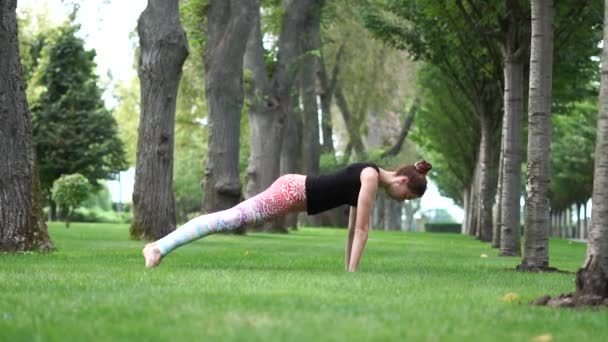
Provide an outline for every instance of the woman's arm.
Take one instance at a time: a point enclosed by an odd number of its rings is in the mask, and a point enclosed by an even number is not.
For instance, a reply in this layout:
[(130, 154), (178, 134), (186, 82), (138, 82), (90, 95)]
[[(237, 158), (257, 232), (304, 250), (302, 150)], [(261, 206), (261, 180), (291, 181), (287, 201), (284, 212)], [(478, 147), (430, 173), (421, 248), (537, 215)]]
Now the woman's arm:
[(378, 186), (378, 180), (379, 176), (375, 169), (371, 168), (364, 169), (361, 173), (361, 186), (358, 199), (356, 216), (355, 231), (348, 271), (353, 273), (357, 270), (368, 236), (371, 212), (375, 198)]
[(350, 258), (352, 247), (355, 232), (355, 228), (357, 209), (356, 207), (350, 206), (348, 229), (348, 231), (345, 252), (345, 270), (347, 271), (349, 270)]

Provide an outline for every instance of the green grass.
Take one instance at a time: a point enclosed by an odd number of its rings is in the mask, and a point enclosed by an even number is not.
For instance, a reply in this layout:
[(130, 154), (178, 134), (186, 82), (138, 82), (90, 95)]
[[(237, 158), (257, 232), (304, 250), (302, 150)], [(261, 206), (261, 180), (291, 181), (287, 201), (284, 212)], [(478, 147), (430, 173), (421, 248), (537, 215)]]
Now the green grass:
[[(99, 340), (148, 341), (368, 341), (530, 341), (536, 336), (550, 334), (554, 341), (608, 341), (608, 311), (563, 309), (528, 306), (528, 302), (544, 294), (556, 295), (574, 290), (574, 274), (525, 274), (512, 271), (521, 258), (502, 258), (487, 244), (457, 234), (405, 233), (372, 231), (359, 271), (351, 274), (343, 271), (344, 230), (324, 229), (304, 229), (287, 235), (251, 234), (245, 237), (216, 235), (175, 250), (157, 269), (145, 271), (140, 253), (143, 243), (127, 240), (127, 225), (75, 224), (68, 230), (61, 224), (50, 224), (50, 232), (58, 250), (48, 255), (33, 253), (17, 255), (0, 254), (0, 341), (95, 341)], [(584, 259), (586, 245), (551, 239), (551, 265), (574, 272)], [(502, 301), (506, 293), (517, 293), (520, 299), (510, 302)]]

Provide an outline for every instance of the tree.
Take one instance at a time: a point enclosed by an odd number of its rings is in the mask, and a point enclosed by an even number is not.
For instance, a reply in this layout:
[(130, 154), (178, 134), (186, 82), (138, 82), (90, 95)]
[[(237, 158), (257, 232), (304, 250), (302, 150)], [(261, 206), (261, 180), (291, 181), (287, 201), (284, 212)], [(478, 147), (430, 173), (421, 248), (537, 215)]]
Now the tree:
[[(606, 200), (608, 196), (608, 62), (608, 45), (604, 43), (602, 58), (602, 70), (600, 94), (599, 100), (600, 104), (597, 127), (597, 134), (595, 152), (595, 161), (592, 203), (593, 203), (586, 260), (577, 274), (576, 289), (575, 297), (597, 302), (601, 300), (608, 304), (608, 204)], [(608, 41), (608, 1), (605, 1), (604, 14), (604, 42)]]
[(34, 147), (32, 141), (32, 133), (30, 113), (28, 109), (24, 88), (18, 43), (16, 15), (16, 1), (10, 1), (1, 0), (0, 5), (0, 46), (0, 88), (4, 94), (0, 98), (0, 168), (0, 251), (25, 251), (32, 250), (51, 251), (54, 247), (49, 237), (42, 210), (41, 199), (41, 192), (37, 175)]
[[(571, 306), (608, 304), (608, 204), (606, 200), (608, 196), (608, 64), (603, 61), (608, 60), (608, 45), (604, 44), (603, 48), (601, 68), (602, 72), (599, 99), (599, 109), (597, 125), (597, 138), (595, 148), (595, 158), (593, 192), (593, 204), (586, 258), (582, 268), (578, 270), (576, 278), (576, 290), (573, 294), (559, 296), (553, 299), (546, 295), (535, 302), (542, 305)], [(604, 41), (608, 40), (608, 1), (604, 3)]]
[[(98, 186), (97, 180), (112, 178), (119, 171), (126, 167), (123, 145), (117, 135), (117, 127), (115, 119), (105, 106), (101, 97), (102, 92), (97, 83), (98, 78), (95, 74), (94, 50), (85, 50), (83, 40), (75, 36), (79, 27), (71, 21), (50, 32), (44, 40), (37, 66), (29, 83), (28, 90), (32, 104), (32, 117), (33, 139), (36, 147), (42, 188), (50, 199), (50, 190), (54, 180), (64, 174), (79, 173), (86, 177), (93, 186)], [(51, 216), (54, 217), (55, 204), (51, 202)], [(74, 20), (74, 12), (70, 20)]]
[(495, 42), (488, 42), (476, 32), (471, 31), (463, 18), (452, 14), (458, 11), (455, 5), (444, 3), (429, 3), (425, 1), (403, 1), (382, 2), (366, 6), (363, 14), (366, 26), (380, 38), (398, 48), (406, 50), (416, 58), (436, 65), (445, 76), (449, 77), (455, 87), (455, 91), (461, 92), (473, 108), (479, 124), (481, 137), (478, 148), (479, 180), (478, 194), (479, 202), (479, 222), (476, 236), (483, 241), (490, 241), (492, 237), (492, 188), (490, 184), (495, 171), (493, 153), (493, 140), (501, 118), (501, 102), (497, 100), (501, 91), (501, 64), (499, 49)]
[(155, 240), (171, 232), (176, 224), (174, 194), (172, 189), (175, 112), (177, 92), (184, 62), (188, 54), (188, 46), (185, 34), (180, 24), (178, 2), (174, 1), (149, 0), (138, 21), (138, 35), (140, 40), (139, 73), (141, 89), (141, 114), (138, 133), (137, 162), (133, 198), (134, 219), (130, 229), (131, 238), (138, 239)]
[[(267, 66), (263, 44), (259, 9), (253, 15), (253, 28), (250, 34), (244, 58), (244, 65), (247, 77), (246, 82), (251, 134), (250, 145), (251, 151), (247, 174), (246, 198), (251, 197), (263, 191), (279, 176), (281, 148), (288, 116), (292, 108), (292, 90), (297, 71), (297, 60), (299, 51), (296, 41), (301, 33), (305, 18), (311, 7), (315, 5), (316, 0), (288, 1), (283, 13), (281, 29), (277, 43), (278, 49), (276, 61), (271, 64), (272, 70)], [(285, 228), (279, 220), (263, 226), (264, 230), (286, 232)]]
[(63, 175), (54, 182), (52, 189), (52, 198), (59, 206), (67, 209), (66, 219), (65, 223), (67, 228), (69, 228), (72, 212), (88, 198), (90, 189), (90, 185), (87, 179), (80, 174), (72, 174), (70, 175)]
[(206, 23), (207, 27), (204, 57), (206, 94), (208, 105), (208, 149), (205, 170), (204, 193), (202, 211), (210, 212), (229, 208), (237, 204), (241, 198), (241, 183), (239, 177), (239, 161), (240, 119), (243, 108), (243, 58), (248, 37), (251, 30), (254, 11), (258, 8), (255, 1), (241, 0), (226, 1), (216, 0), (208, 3), (206, 11), (207, 15)]
[(548, 246), (550, 215), (549, 206), (549, 151), (551, 139), (551, 100), (553, 61), (553, 23), (554, 9), (552, 0), (531, 0), (532, 23), (528, 115), (528, 131), (526, 196), (525, 225), (524, 237), (525, 239), (523, 260), (517, 269), (528, 271), (545, 270), (549, 268), (549, 261)]

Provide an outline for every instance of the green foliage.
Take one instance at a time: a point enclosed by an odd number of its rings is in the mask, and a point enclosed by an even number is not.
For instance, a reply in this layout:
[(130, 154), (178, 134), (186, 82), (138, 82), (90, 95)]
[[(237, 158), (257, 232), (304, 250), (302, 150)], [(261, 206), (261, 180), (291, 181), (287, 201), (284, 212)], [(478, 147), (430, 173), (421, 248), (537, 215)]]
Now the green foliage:
[(28, 94), (32, 112), (33, 139), (36, 147), (42, 190), (49, 191), (53, 181), (63, 174), (79, 173), (86, 177), (94, 187), (99, 179), (110, 179), (118, 172), (126, 168), (123, 144), (118, 138), (116, 122), (112, 115), (105, 107), (101, 97), (102, 91), (97, 84), (98, 78), (95, 74), (94, 50), (85, 50), (83, 40), (75, 36), (79, 26), (72, 23), (67, 23), (49, 32), (46, 37), (35, 70), (29, 83)]
[[(180, 2), (180, 18), (182, 25), (187, 33), (188, 41), (190, 48), (194, 51), (202, 51), (205, 42), (206, 36), (205, 32), (206, 28), (206, 12), (209, 5), (209, 0), (184, 0)], [(195, 58), (199, 58), (200, 54), (194, 54)]]
[(108, 188), (105, 184), (102, 184), (96, 192), (90, 194), (87, 199), (82, 205), (83, 207), (90, 208), (98, 208), (102, 210), (108, 211), (112, 210), (112, 201), (110, 192)]
[(61, 207), (67, 208), (68, 212), (67, 211), (66, 227), (69, 227), (71, 213), (89, 197), (90, 185), (87, 179), (83, 175), (76, 173), (77, 174), (63, 175), (54, 181), (52, 189), (52, 199)]
[(563, 209), (575, 203), (585, 203), (591, 197), (593, 185), (594, 155), (596, 133), (597, 111), (596, 99), (590, 101), (576, 103), (570, 106), (570, 112), (566, 115), (553, 115), (553, 133), (551, 149), (551, 204), (554, 209)]
[(472, 108), (461, 92), (454, 91), (451, 80), (446, 78), (438, 68), (429, 64), (424, 64), (420, 69), (418, 75), (418, 83), (421, 89), (421, 107), (417, 116), (415, 127), (409, 138), (419, 145), (424, 152), (426, 157), (432, 162), (433, 168), (430, 175), (437, 184), (441, 194), (452, 199), (458, 204), (462, 204), (463, 191), (472, 180), (480, 137), (479, 128), (479, 123)]
[(113, 91), (113, 94), (116, 99), (118, 104), (114, 111), (118, 127), (118, 135), (123, 144), (128, 165), (135, 166), (136, 162), (137, 141), (140, 109), (140, 90), (138, 77), (134, 77), (130, 82), (118, 82)]
[(123, 223), (130, 224), (132, 221), (132, 215), (130, 211), (123, 211), (119, 212), (111, 210), (105, 210), (98, 208), (90, 208), (82, 207), (75, 210), (72, 215), (72, 222), (85, 222), (108, 223)]
[[(463, 235), (372, 231), (359, 271), (355, 274), (344, 272), (342, 258), (345, 230), (304, 228), (289, 234), (253, 234), (243, 237), (218, 234), (180, 248), (165, 259), (158, 269), (145, 272), (141, 254), (142, 242), (128, 240), (128, 225), (104, 224), (76, 224), (69, 231), (52, 222), (48, 228), (59, 251), (51, 254), (0, 255), (2, 282), (0, 332), (6, 341), (65, 341), (67, 332), (81, 340), (206, 341), (529, 341), (540, 335), (550, 335), (554, 341), (603, 342), (608, 334), (605, 310), (562, 310), (532, 307), (527, 303), (545, 294), (556, 295), (574, 290), (573, 273), (528, 273), (511, 271), (522, 259), (499, 257), (496, 249)], [(552, 265), (562, 270), (575, 271), (585, 258), (585, 245), (551, 238), (549, 251)], [(517, 293), (520, 297), (511, 303), (503, 300), (506, 293)]]

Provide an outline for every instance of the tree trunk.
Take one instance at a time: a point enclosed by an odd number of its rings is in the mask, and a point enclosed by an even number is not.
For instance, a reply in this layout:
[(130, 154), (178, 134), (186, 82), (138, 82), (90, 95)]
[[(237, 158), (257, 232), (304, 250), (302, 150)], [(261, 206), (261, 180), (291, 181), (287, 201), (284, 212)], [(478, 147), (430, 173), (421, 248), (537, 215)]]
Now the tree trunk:
[[(242, 187), (239, 175), (240, 119), (243, 107), (244, 96), (243, 87), (243, 59), (248, 36), (252, 28), (252, 15), (257, 8), (255, 2), (244, 0), (214, 0), (209, 2), (206, 12), (207, 18), (207, 30), (204, 50), (205, 86), (208, 109), (208, 150), (206, 159), (202, 209), (204, 213), (213, 212), (230, 208), (237, 204), (241, 198)], [(245, 228), (241, 227), (235, 233), (245, 233)]]
[(492, 241), (492, 211), (491, 186), (490, 182), (491, 176), (491, 168), (492, 160), (491, 156), (492, 152), (492, 133), (491, 120), (485, 115), (481, 115), (481, 131), (480, 154), (479, 160), (480, 166), (480, 170), (479, 177), (480, 181), (479, 194), (479, 208), (480, 212), (478, 237), (481, 241), (488, 242)]
[[(283, 147), (281, 151), (280, 174), (300, 173), (302, 169), (302, 135), (303, 131), (302, 114), (300, 107), (300, 92), (293, 91), (291, 101), (292, 109), (287, 118), (287, 127), (284, 131), (283, 143)], [(285, 216), (285, 226), (292, 229), (297, 229), (298, 223), (298, 213), (292, 213)], [(298, 87), (300, 82), (297, 78), (294, 82), (294, 87)]]
[[(608, 298), (608, 200), (608, 154), (608, 62), (608, 45), (604, 44), (603, 48), (602, 59), (601, 87), (599, 97), (600, 106), (599, 107), (595, 153), (594, 181), (593, 185), (591, 222), (588, 233), (587, 257), (582, 269), (578, 270), (576, 295), (594, 298)], [(604, 10), (604, 42), (608, 41), (608, 0), (606, 0)]]
[(384, 218), (385, 224), (385, 230), (401, 230), (401, 221), (402, 207), (402, 203), (387, 198), (385, 205), (385, 214), (384, 212), (385, 220)]
[(580, 213), (581, 205), (578, 201), (576, 204), (577, 216), (577, 225), (578, 229), (582, 231), (584, 236), (586, 237), (585, 231), (583, 227), (582, 228)]
[(499, 163), (498, 174), (497, 189), (495, 197), (496, 209), (495, 222), (493, 226), (492, 241), (491, 248), (500, 248), (501, 240), (502, 209), (502, 194), (503, 172), (504, 165), (503, 161), (504, 157), (504, 133), (505, 125), (504, 121), (506, 118), (506, 114), (503, 118), (503, 121), (501, 137), (501, 143), (499, 155)]
[(521, 256), (520, 235), (520, 198), (521, 194), (520, 187), (521, 182), (522, 126), (521, 119), (523, 111), (522, 93), (523, 77), (523, 64), (511, 54), (507, 52), (504, 67), (505, 80), (504, 103), (505, 112), (504, 125), (504, 151), (502, 185), (501, 222), (500, 232), (501, 236), (500, 256)]
[(0, 136), (0, 252), (29, 251), (33, 250), (48, 251), (55, 249), (49, 237), (43, 214), (41, 202), (41, 192), (36, 167), (34, 147), (32, 141), (32, 133), (31, 118), (25, 95), (18, 43), (16, 13), (16, 1), (0, 1), (0, 66)]
[(533, 271), (549, 269), (549, 200), (548, 196), (549, 188), (549, 160), (551, 137), (551, 99), (553, 52), (553, 0), (533, 0), (531, 4), (532, 16), (532, 37), (530, 63), (528, 131), (526, 201), (525, 236), (524, 254), (522, 262), (517, 268), (524, 271)]
[(461, 229), (461, 233), (464, 234), (468, 234), (469, 229), (470, 215), (469, 211), (471, 206), (470, 201), (470, 187), (465, 187), (463, 191), (463, 209), (464, 215)]
[(327, 73), (324, 57), (322, 53), (319, 62), (318, 76), (320, 88), (320, 99), (322, 115), (321, 125), (322, 129), (323, 144), (321, 148), (323, 153), (334, 153), (335, 149), (333, 141), (333, 126), (331, 114), (331, 107), (335, 85), (336, 85), (337, 78), (339, 71), (339, 63), (343, 48), (341, 47), (338, 52), (336, 58), (336, 62), (330, 79)]
[(303, 121), (302, 158), (305, 175), (318, 175), (320, 170), (320, 158), (319, 115), (317, 101), (316, 82), (316, 78), (318, 66), (318, 59), (316, 52), (320, 47), (320, 18), (323, 1), (319, 1), (309, 8), (304, 22), (303, 31), (299, 38), (299, 43), (302, 48), (301, 52), (302, 53), (300, 74), (303, 114)]
[[(298, 70), (295, 67), (299, 52), (297, 41), (300, 36), (306, 17), (312, 6), (318, 5), (315, 0), (289, 1), (284, 12), (278, 44), (277, 67), (269, 80), (263, 51), (259, 9), (253, 14), (254, 26), (248, 40), (244, 59), (245, 68), (251, 71), (252, 77), (247, 95), (250, 100), (249, 116), (250, 118), (251, 154), (247, 171), (247, 181), (246, 198), (251, 197), (265, 190), (279, 176), (281, 148), (288, 114), (291, 110), (291, 94), (293, 81)], [(288, 232), (281, 219), (263, 224), (255, 229), (269, 231)]]
[(404, 227), (403, 230), (406, 231), (415, 231), (415, 228), (414, 215), (420, 208), (420, 200), (412, 200), (408, 201), (405, 201), (404, 205), (405, 217)]
[(141, 117), (139, 125), (135, 181), (133, 195), (134, 219), (129, 231), (133, 239), (157, 240), (175, 229), (176, 220), (175, 203), (172, 185), (173, 173), (174, 134), (176, 98), (183, 64), (188, 54), (188, 48), (186, 36), (180, 24), (178, 0), (149, 0), (146, 8), (142, 13), (138, 21), (138, 35), (140, 40), (139, 75), (141, 87)]

